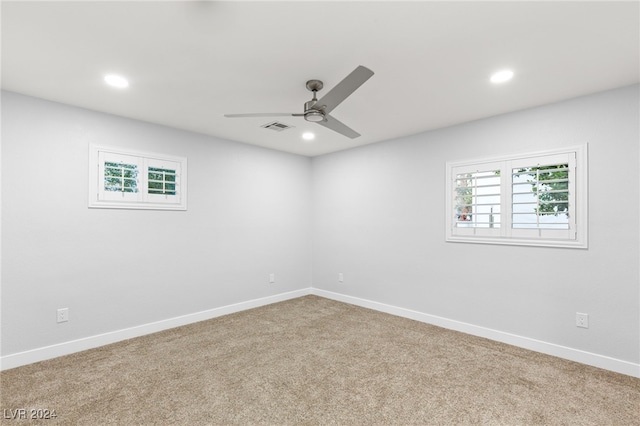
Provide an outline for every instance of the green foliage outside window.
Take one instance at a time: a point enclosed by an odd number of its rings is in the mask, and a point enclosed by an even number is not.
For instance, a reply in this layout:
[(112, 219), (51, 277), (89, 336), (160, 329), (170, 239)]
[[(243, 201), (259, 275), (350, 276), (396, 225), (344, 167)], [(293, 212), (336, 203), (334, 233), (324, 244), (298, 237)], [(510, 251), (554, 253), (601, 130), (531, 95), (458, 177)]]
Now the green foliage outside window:
[(148, 193), (153, 194), (176, 195), (176, 170), (152, 167), (149, 167), (148, 178)]
[(134, 193), (138, 192), (138, 186), (137, 181), (138, 171), (137, 166), (128, 164), (111, 162), (105, 162), (104, 181), (104, 187), (105, 191), (120, 192)]
[(569, 173), (568, 164), (561, 164), (523, 168), (514, 170), (514, 182), (517, 180), (524, 180), (531, 185), (531, 192), (537, 196), (538, 202), (535, 212), (540, 215), (555, 215), (564, 214), (568, 216), (569, 212), (569, 207), (568, 203), (569, 197)]

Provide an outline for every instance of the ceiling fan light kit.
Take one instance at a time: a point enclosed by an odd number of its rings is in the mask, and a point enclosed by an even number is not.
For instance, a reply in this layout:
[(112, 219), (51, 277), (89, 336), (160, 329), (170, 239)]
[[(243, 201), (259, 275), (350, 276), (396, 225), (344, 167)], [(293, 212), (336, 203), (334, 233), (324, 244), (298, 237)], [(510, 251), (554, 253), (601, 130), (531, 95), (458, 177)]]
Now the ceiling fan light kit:
[(303, 114), (306, 121), (313, 122), (318, 122), (325, 121), (325, 117), (323, 113), (321, 111), (313, 110), (309, 110)]
[(255, 117), (292, 116), (298, 117), (301, 116), (307, 121), (314, 122), (352, 139), (361, 135), (347, 126), (329, 114), (329, 113), (363, 84), (374, 74), (371, 70), (363, 66), (359, 66), (339, 83), (322, 98), (318, 100), (315, 94), (323, 88), (323, 82), (319, 80), (309, 80), (306, 84), (306, 88), (313, 93), (313, 98), (304, 104), (304, 113), (264, 113), (242, 114), (226, 114), (225, 117), (230, 118)]

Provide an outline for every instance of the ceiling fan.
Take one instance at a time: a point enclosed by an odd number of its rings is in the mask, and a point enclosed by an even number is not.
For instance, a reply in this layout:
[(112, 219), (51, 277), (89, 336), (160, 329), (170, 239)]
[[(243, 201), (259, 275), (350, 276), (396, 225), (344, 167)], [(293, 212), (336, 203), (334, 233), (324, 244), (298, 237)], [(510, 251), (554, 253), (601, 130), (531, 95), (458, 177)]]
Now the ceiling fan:
[(225, 114), (224, 116), (228, 118), (259, 117), (272, 117), (285, 116), (304, 117), (306, 121), (314, 122), (350, 138), (356, 138), (361, 135), (347, 126), (329, 114), (329, 113), (356, 90), (372, 76), (374, 72), (363, 66), (359, 66), (347, 76), (323, 97), (319, 101), (316, 97), (316, 93), (323, 88), (323, 82), (319, 80), (308, 80), (305, 87), (313, 93), (313, 98), (304, 104), (304, 113), (260, 113), (238, 114)]

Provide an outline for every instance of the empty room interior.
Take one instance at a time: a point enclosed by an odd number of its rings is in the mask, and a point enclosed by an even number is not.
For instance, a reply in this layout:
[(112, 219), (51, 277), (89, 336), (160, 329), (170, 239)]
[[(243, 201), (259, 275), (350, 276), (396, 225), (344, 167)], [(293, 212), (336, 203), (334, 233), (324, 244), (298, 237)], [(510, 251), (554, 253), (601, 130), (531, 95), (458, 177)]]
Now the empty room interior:
[(2, 424), (46, 421), (61, 424), (581, 424), (638, 424), (640, 385), (640, 7), (639, 1), (482, 2), (146, 1), (141, 2), (1, 1), (1, 371)]

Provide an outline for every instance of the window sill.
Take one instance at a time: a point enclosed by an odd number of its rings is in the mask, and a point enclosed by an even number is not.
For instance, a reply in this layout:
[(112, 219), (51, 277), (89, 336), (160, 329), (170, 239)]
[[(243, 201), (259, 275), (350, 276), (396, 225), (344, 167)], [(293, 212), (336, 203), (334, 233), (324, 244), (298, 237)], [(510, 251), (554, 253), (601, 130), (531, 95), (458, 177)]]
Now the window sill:
[(446, 236), (446, 242), (484, 244), (520, 246), (547, 247), (564, 248), (587, 249), (588, 245), (586, 241), (577, 241), (579, 240), (570, 241), (565, 239), (561, 240), (545, 239), (508, 238), (492, 237), (479, 237), (457, 236)]

